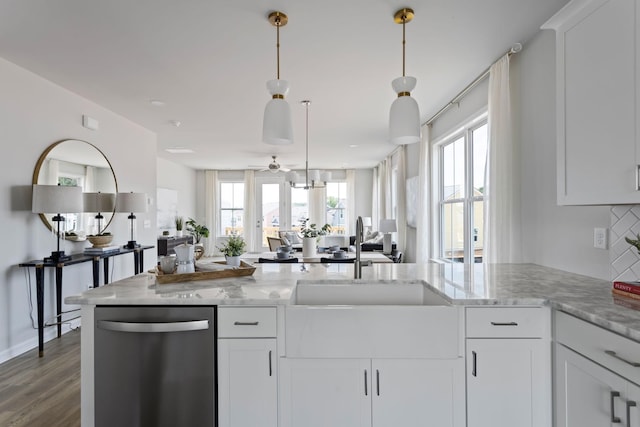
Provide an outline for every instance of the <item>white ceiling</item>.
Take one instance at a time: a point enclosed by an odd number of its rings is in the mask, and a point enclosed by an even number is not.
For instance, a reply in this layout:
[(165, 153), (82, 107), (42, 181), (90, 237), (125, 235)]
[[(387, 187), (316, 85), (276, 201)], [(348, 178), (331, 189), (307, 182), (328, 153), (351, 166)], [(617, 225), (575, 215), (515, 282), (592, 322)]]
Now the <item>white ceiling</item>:
[[(396, 147), (387, 142), (388, 110), (395, 97), (390, 81), (402, 74), (402, 27), (393, 22), (393, 13), (402, 7), (414, 8), (416, 16), (407, 26), (407, 75), (417, 76), (418, 84), (412, 94), (419, 104), (424, 122), (516, 42), (526, 43), (543, 22), (563, 6), (568, 0), (292, 0), (252, 1), (227, 0), (0, 0), (0, 56), (158, 133), (158, 156), (198, 169), (244, 169), (248, 166), (267, 166), (273, 153), (284, 167), (304, 168), (305, 118), (300, 100), (310, 99), (309, 148), (310, 168), (370, 168)], [(289, 81), (291, 88), (287, 98), (292, 110), (295, 141), (293, 146), (272, 147), (261, 143), (262, 115), (269, 97), (265, 82), (276, 77), (276, 29), (269, 24), (267, 14), (275, 9), (287, 13), (290, 22), (281, 31), (281, 78)], [(164, 149), (171, 147), (193, 148), (195, 154), (169, 154)], [(165, 101), (163, 108), (149, 104), (152, 99)], [(171, 120), (181, 121), (181, 127), (172, 126)]]

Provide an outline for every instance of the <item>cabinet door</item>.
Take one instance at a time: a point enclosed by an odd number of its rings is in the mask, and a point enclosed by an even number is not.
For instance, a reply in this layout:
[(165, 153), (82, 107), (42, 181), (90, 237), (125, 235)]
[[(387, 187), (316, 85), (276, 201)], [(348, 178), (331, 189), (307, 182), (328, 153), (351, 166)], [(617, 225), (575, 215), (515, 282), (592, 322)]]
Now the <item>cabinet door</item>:
[(283, 374), (281, 384), (283, 400), (282, 412), (283, 426), (294, 427), (371, 427), (371, 364), (369, 359), (282, 359)]
[(398, 359), (374, 359), (372, 363), (372, 419), (374, 427), (420, 427), (428, 425), (443, 427), (463, 427), (465, 422), (464, 407), (464, 363), (461, 358), (452, 360)]
[(626, 408), (625, 413), (626, 426), (629, 427), (640, 427), (640, 387), (637, 386), (629, 382), (625, 404)]
[(277, 378), (276, 339), (219, 339), (218, 344), (218, 377), (219, 427), (243, 427), (250, 426), (277, 427)]
[(577, 10), (572, 15), (566, 10), (560, 13), (563, 23), (542, 27), (557, 29), (557, 79), (558, 203), (572, 205), (595, 204), (640, 203), (640, 194), (637, 190), (638, 144), (636, 133), (637, 113), (636, 107), (637, 93), (636, 71), (637, 49), (635, 28), (636, 20), (636, 9), (635, 0), (591, 0), (574, 3)]
[(556, 427), (620, 426), (625, 410), (623, 399), (627, 385), (626, 381), (609, 371), (574, 352), (560, 345), (556, 345), (555, 379), (556, 403)]
[(467, 339), (467, 411), (468, 427), (510, 427), (514, 426), (525, 427), (546, 427), (551, 425), (550, 408), (550, 352), (545, 341), (540, 339)]

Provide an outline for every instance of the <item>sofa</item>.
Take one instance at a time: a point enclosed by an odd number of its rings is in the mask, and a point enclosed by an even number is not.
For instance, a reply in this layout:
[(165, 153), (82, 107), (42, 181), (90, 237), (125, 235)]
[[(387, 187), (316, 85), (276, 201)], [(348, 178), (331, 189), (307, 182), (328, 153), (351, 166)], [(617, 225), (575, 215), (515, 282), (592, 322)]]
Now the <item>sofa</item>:
[[(361, 251), (383, 251), (383, 240), (384, 234), (378, 231), (372, 231), (366, 233), (362, 242), (361, 247)], [(349, 241), (350, 246), (354, 246), (356, 238), (355, 236), (350, 236)], [(392, 250), (396, 250), (396, 243), (392, 242)]]
[(297, 231), (291, 230), (282, 230), (278, 232), (278, 233), (283, 245), (290, 246), (297, 251), (302, 251), (303, 242), (302, 237)]

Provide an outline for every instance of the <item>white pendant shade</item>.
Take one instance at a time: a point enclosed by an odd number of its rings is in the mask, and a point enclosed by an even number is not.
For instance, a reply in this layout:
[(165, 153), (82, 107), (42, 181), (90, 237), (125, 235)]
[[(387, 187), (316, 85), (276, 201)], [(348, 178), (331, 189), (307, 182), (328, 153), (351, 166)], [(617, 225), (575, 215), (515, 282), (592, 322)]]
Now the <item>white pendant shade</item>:
[(293, 143), (293, 133), (290, 106), (284, 98), (288, 91), (289, 85), (287, 81), (278, 79), (276, 80), (271, 80), (267, 82), (267, 89), (271, 95), (282, 95), (283, 98), (273, 98), (269, 100), (265, 108), (263, 123), (263, 142), (272, 145), (287, 145)]
[(285, 173), (285, 180), (288, 182), (292, 183), (296, 183), (298, 180), (298, 176), (296, 172), (292, 171)]
[(327, 182), (331, 180), (331, 172), (327, 171), (324, 171), (320, 173), (320, 180), (323, 182)]
[(49, 213), (53, 214), (66, 213), (75, 213), (82, 212), (83, 206), (82, 188), (75, 186), (43, 185), (33, 185), (32, 200), (32, 213)]
[(318, 170), (309, 170), (309, 179), (310, 181), (319, 182), (320, 180), (320, 171)]
[(146, 193), (117, 193), (116, 204), (117, 212), (134, 213), (138, 213), (147, 212), (147, 197)]
[(421, 130), (420, 127), (420, 116), (418, 104), (408, 93), (415, 88), (416, 80), (414, 77), (406, 76), (394, 79), (392, 83), (393, 90), (398, 94), (407, 93), (407, 95), (399, 96), (392, 104), (390, 112), (389, 127), (389, 136), (392, 143), (400, 145), (416, 143), (420, 141)]

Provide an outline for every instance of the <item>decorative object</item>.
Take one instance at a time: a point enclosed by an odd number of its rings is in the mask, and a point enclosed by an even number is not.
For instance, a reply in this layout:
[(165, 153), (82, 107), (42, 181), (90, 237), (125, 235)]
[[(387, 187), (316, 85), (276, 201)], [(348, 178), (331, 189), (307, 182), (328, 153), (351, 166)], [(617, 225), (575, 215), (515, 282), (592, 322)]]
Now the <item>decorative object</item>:
[(396, 219), (384, 219), (380, 221), (380, 227), (379, 225), (380, 232), (384, 233), (383, 244), (383, 254), (390, 254), (392, 250), (392, 238), (391, 233), (396, 232), (397, 228)]
[(155, 269), (157, 284), (166, 284), (215, 279), (248, 276), (252, 275), (255, 271), (256, 267), (248, 263), (241, 261), (239, 266), (235, 267), (231, 267), (223, 262), (216, 262), (208, 264), (210, 265), (220, 265), (219, 269), (213, 269), (207, 268), (207, 264), (201, 265), (196, 265), (196, 270), (194, 273), (174, 274), (165, 274), (159, 269)]
[(639, 256), (640, 254), (640, 233), (636, 234), (636, 236), (637, 239), (631, 239), (627, 237), (625, 237), (625, 241), (629, 244), (633, 246), (637, 249)]
[(99, 236), (103, 234), (104, 230), (102, 227), (102, 220), (104, 219), (103, 212), (107, 212), (112, 213), (115, 208), (115, 194), (111, 193), (93, 192), (83, 193), (83, 203), (84, 207), (83, 212), (88, 213), (96, 213), (95, 218), (97, 222), (97, 228), (95, 234)]
[(289, 105), (284, 99), (289, 89), (289, 83), (285, 80), (280, 80), (280, 28), (286, 25), (288, 21), (288, 17), (283, 12), (275, 11), (268, 14), (268, 19), (271, 24), (276, 27), (277, 37), (277, 79), (267, 81), (267, 88), (272, 97), (265, 107), (263, 123), (263, 142), (272, 145), (288, 145), (293, 143), (293, 134), (291, 118), (291, 113)]
[(316, 255), (317, 251), (317, 238), (315, 237), (303, 237), (303, 258), (308, 258), (313, 257)]
[(172, 274), (175, 272), (176, 268), (176, 257), (174, 256), (169, 255), (161, 257), (159, 261), (160, 269), (164, 274)]
[(402, 77), (397, 78), (392, 81), (392, 86), (394, 90), (398, 95), (392, 104), (389, 119), (389, 136), (391, 142), (399, 145), (416, 143), (420, 141), (420, 133), (421, 129), (419, 108), (417, 102), (410, 96), (410, 92), (414, 89), (417, 81), (415, 77), (405, 76), (405, 25), (413, 19), (414, 15), (414, 11), (409, 8), (404, 8), (397, 11), (394, 16), (394, 21), (399, 24), (402, 24), (403, 31), (402, 50), (403, 57), (402, 68)]
[(200, 259), (204, 254), (204, 244), (200, 242), (202, 238), (208, 238), (210, 233), (208, 228), (206, 226), (197, 224), (193, 218), (189, 218), (186, 222), (186, 231), (191, 235), (192, 235), (195, 241), (195, 256), (196, 260)]
[(324, 188), (326, 184), (331, 178), (331, 173), (327, 171), (309, 170), (309, 125), (308, 127), (309, 119), (309, 106), (312, 102), (309, 100), (302, 100), (301, 104), (305, 105), (306, 126), (305, 139), (306, 146), (305, 169), (305, 180), (303, 185), (297, 184), (298, 176), (295, 172), (292, 171), (285, 174), (285, 178), (293, 188), (303, 188), (307, 190), (311, 188)]
[(315, 256), (317, 252), (317, 246), (318, 238), (325, 235), (331, 231), (331, 226), (328, 224), (323, 225), (321, 229), (317, 229), (316, 224), (309, 224), (309, 220), (308, 218), (303, 221), (301, 232), (303, 239), (303, 257), (307, 258)]
[(98, 235), (91, 235), (87, 236), (87, 240), (93, 245), (93, 248), (102, 248), (106, 247), (110, 245), (113, 239), (113, 234), (106, 232)]
[(174, 252), (175, 250), (177, 260), (176, 261), (177, 266), (176, 273), (181, 274), (187, 273), (191, 273), (195, 272), (195, 257), (194, 246), (190, 244), (182, 244), (174, 247)]
[(246, 243), (241, 236), (231, 235), (222, 245), (217, 247), (218, 250), (225, 255), (227, 265), (232, 265), (237, 266), (240, 262), (240, 256), (245, 250)]
[(183, 233), (183, 225), (184, 221), (182, 217), (178, 216), (175, 217), (176, 236), (178, 237), (182, 237)]
[(50, 257), (44, 259), (45, 261), (60, 262), (71, 259), (70, 255), (66, 255), (64, 250), (60, 250), (60, 241), (62, 237), (60, 229), (60, 223), (65, 221), (65, 217), (60, 214), (63, 212), (82, 212), (82, 189), (79, 187), (75, 187), (55, 185), (33, 185), (32, 200), (32, 212), (41, 214), (50, 213), (56, 213), (51, 220), (57, 223), (56, 231), (57, 243), (57, 250), (52, 252)]
[[(45, 149), (37, 161), (32, 177), (32, 184), (43, 185), (50, 185), (77, 186), (82, 187), (82, 191), (88, 192), (117, 193), (117, 183), (114, 171), (105, 155), (95, 146), (86, 141), (66, 139), (55, 142)], [(72, 228), (74, 224), (91, 224), (94, 214), (83, 212), (82, 208), (75, 212), (66, 211), (66, 221), (61, 226), (61, 238), (76, 241), (85, 241), (87, 234), (94, 234), (104, 231), (109, 225), (113, 217), (114, 209), (100, 211), (104, 217), (102, 230), (85, 230)], [(41, 214), (40, 217), (42, 221), (49, 230), (55, 231), (56, 222), (51, 219), (56, 214)], [(65, 172), (70, 170), (79, 171), (75, 174), (71, 175)]]
[(130, 213), (129, 217), (131, 230), (130, 239), (125, 247), (129, 249), (133, 249), (140, 246), (135, 240), (135, 222), (136, 218), (135, 213), (140, 213), (147, 212), (147, 195), (144, 193), (137, 193), (132, 192), (128, 193), (118, 193), (116, 199), (117, 212), (126, 213)]
[(369, 232), (372, 226), (372, 218), (370, 217), (362, 217), (363, 225), (363, 227), (365, 235)]

